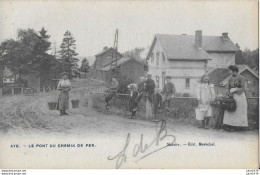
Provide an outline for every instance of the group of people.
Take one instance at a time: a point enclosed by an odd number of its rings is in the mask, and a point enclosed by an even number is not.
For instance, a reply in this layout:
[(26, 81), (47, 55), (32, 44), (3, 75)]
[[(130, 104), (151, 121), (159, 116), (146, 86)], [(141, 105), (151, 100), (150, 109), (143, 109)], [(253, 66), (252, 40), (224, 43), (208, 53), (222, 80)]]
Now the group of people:
[(159, 111), (164, 108), (166, 103), (167, 103), (169, 109), (170, 107), (170, 101), (171, 99), (174, 95), (176, 91), (175, 92), (175, 87), (174, 85), (171, 81), (171, 77), (169, 76), (166, 77), (166, 82), (164, 87), (162, 91), (158, 88), (157, 89), (154, 81), (151, 76), (152, 75), (147, 73), (145, 77), (141, 77), (141, 82), (139, 85), (135, 84), (131, 84), (127, 86), (130, 90), (129, 109), (132, 113), (130, 118), (135, 119), (136, 117), (136, 113), (138, 105), (141, 99), (144, 98), (146, 102), (146, 115), (154, 116), (152, 118), (153, 121), (158, 121), (159, 119)]
[(224, 110), (220, 108), (216, 109), (212, 108), (211, 103), (215, 98), (214, 85), (210, 83), (210, 78), (206, 75), (202, 76), (201, 81), (198, 87), (197, 92), (197, 98), (199, 102), (199, 108), (204, 109), (204, 115), (201, 119), (200, 115), (199, 119), (201, 122), (200, 128), (209, 129), (209, 121), (212, 116), (215, 118), (215, 124), (214, 129), (220, 129), (222, 128), (227, 131), (231, 131), (239, 130), (243, 128), (248, 127), (247, 108), (247, 102), (245, 94), (245, 81), (244, 77), (238, 74), (239, 70), (236, 65), (232, 65), (227, 68), (229, 68), (232, 76), (228, 81), (226, 88), (226, 94), (224, 94), (226, 98), (230, 98), (234, 99), (236, 106), (235, 111)]
[[(199, 102), (198, 108), (205, 110), (203, 116), (199, 118), (200, 122), (200, 128), (209, 129), (209, 122), (213, 115), (215, 119), (215, 124), (214, 128), (218, 129), (222, 128), (228, 131), (234, 131), (243, 127), (248, 127), (247, 110), (247, 102), (245, 94), (245, 82), (244, 77), (238, 74), (239, 68), (232, 64), (229, 68), (232, 75), (228, 82), (226, 89), (227, 90), (225, 95), (228, 97), (233, 98), (236, 104), (236, 111), (231, 111), (220, 109), (216, 111), (212, 108), (211, 103), (215, 98), (214, 85), (210, 83), (210, 79), (208, 75), (203, 75), (197, 88), (197, 98)], [(141, 77), (141, 83), (137, 84), (133, 84), (127, 85), (130, 91), (129, 106), (129, 111), (131, 111), (131, 117), (132, 119), (136, 118), (136, 113), (138, 105), (142, 98), (144, 98), (146, 102), (146, 114), (154, 116), (152, 117), (153, 121), (159, 121), (158, 111), (164, 108), (167, 102), (167, 109), (171, 108), (171, 100), (174, 96), (176, 92), (175, 86), (171, 81), (171, 77), (169, 76), (166, 77), (166, 82), (162, 90), (156, 88), (155, 82), (148, 73), (145, 77)], [(68, 79), (68, 74), (63, 72), (62, 78), (59, 82), (57, 88), (60, 91), (57, 105), (57, 109), (60, 110), (60, 115), (67, 115), (66, 111), (69, 107), (69, 92), (71, 89), (71, 85)], [(119, 85), (118, 81), (113, 77), (110, 86), (105, 98), (106, 108), (108, 108), (110, 102), (117, 92)]]

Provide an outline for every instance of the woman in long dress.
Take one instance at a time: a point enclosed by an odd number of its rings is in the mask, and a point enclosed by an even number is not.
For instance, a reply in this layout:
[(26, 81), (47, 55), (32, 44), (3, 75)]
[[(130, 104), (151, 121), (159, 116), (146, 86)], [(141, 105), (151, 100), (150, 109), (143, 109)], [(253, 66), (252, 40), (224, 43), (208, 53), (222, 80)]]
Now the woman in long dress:
[(247, 108), (247, 102), (245, 92), (245, 80), (243, 76), (237, 74), (239, 70), (238, 67), (234, 65), (232, 65), (228, 67), (230, 70), (232, 74), (232, 76), (229, 80), (226, 89), (227, 87), (227, 95), (232, 96), (236, 103), (237, 108), (233, 112), (225, 110), (224, 115), (223, 123), (225, 126), (225, 130), (229, 131), (233, 131), (236, 129), (243, 127), (248, 127)]
[(66, 73), (62, 73), (62, 78), (59, 82), (57, 88), (59, 90), (59, 94), (57, 106), (57, 109), (60, 110), (60, 114), (61, 116), (63, 115), (67, 115), (66, 110), (70, 109), (69, 108), (69, 91), (71, 90), (71, 86), (70, 82), (68, 78), (68, 74)]
[(197, 91), (197, 98), (199, 102), (199, 108), (203, 109), (205, 112), (205, 114), (201, 121), (200, 129), (201, 128), (209, 129), (209, 122), (210, 118), (212, 115), (212, 110), (210, 104), (210, 102), (214, 100), (215, 97), (214, 86), (213, 84), (210, 84), (210, 81), (209, 76), (205, 75), (201, 77), (201, 82), (198, 86)]

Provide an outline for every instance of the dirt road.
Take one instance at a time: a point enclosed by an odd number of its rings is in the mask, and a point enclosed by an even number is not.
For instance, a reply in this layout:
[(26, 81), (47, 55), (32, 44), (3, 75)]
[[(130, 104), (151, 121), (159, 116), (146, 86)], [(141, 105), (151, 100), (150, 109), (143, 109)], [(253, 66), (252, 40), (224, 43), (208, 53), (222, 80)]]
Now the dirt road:
[[(128, 161), (120, 168), (179, 168), (183, 167), (188, 168), (233, 168), (240, 167), (251, 168), (256, 166), (257, 158), (258, 135), (257, 131), (226, 132), (222, 130), (217, 131), (212, 129), (207, 130), (197, 128), (191, 125), (176, 123), (172, 121), (166, 121), (166, 126), (167, 134), (172, 135), (176, 138), (175, 142), (181, 145), (165, 149), (137, 163), (131, 155), (131, 151), (136, 143), (140, 143), (140, 138), (144, 137), (143, 142), (148, 143), (156, 137), (156, 123), (139, 119), (134, 120), (120, 115), (108, 115), (97, 112), (84, 106), (84, 101), (81, 103), (79, 108), (73, 109), (70, 106), (69, 115), (64, 116), (60, 116), (58, 110), (49, 110), (47, 103), (57, 100), (57, 92), (41, 93), (34, 96), (19, 96), (1, 97), (0, 102), (0, 146), (2, 150), (0, 160), (0, 164), (5, 168), (111, 168), (115, 168), (116, 160), (108, 160), (106, 157), (116, 155), (122, 149), (129, 134), (130, 143), (127, 149), (127, 153)], [(68, 148), (57, 149), (49, 148), (38, 148), (32, 149), (27, 146), (33, 144), (64, 144), (76, 143), (95, 144), (95, 148), (84, 149)], [(214, 142), (217, 146), (209, 147), (203, 147), (197, 146), (200, 142)], [(84, 95), (71, 93), (71, 98), (84, 99)], [(25, 145), (20, 149), (9, 148), (13, 144)], [(196, 146), (186, 146), (190, 143), (196, 143)], [(195, 158), (201, 160), (194, 165)], [(164, 140), (160, 145), (167, 144), (167, 140)], [(157, 149), (157, 145), (153, 145), (153, 149)], [(62, 159), (56, 160), (62, 156)], [(4, 157), (10, 157), (6, 160)], [(158, 160), (164, 160), (159, 163)]]

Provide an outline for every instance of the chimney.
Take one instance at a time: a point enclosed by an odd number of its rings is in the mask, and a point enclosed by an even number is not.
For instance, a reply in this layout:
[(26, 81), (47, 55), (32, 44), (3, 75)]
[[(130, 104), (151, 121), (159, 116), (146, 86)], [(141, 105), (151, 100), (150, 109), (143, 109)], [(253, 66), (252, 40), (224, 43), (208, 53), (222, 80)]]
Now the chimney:
[(202, 46), (202, 30), (198, 30), (196, 31), (195, 32), (195, 45), (197, 48), (201, 48)]
[(108, 49), (108, 47), (106, 46), (104, 47), (103, 48), (104, 51)]
[(228, 38), (228, 33), (226, 32), (224, 33), (222, 33), (222, 38), (224, 39), (228, 39), (229, 37)]

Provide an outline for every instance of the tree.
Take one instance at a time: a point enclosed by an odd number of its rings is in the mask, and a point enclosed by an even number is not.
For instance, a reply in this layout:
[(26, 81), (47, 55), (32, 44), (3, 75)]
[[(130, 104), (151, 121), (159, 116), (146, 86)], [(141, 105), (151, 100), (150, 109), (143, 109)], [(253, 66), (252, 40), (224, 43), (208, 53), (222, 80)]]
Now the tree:
[(64, 35), (64, 37), (62, 43), (60, 47), (61, 50), (59, 51), (61, 58), (61, 63), (62, 61), (64, 71), (68, 72), (69, 76), (69, 78), (72, 78), (72, 70), (73, 68), (77, 68), (77, 65), (78, 59), (75, 57), (79, 54), (74, 50), (76, 50), (76, 46), (74, 37), (72, 36), (71, 32), (67, 31), (66, 32)]
[(12, 38), (1, 43), (0, 49), (1, 59), (5, 66), (12, 71), (15, 77), (18, 75), (19, 79), (20, 78), (22, 74), (26, 74), (30, 72), (30, 65), (28, 64), (31, 58), (30, 52), (25, 45), (18, 41), (13, 40)]
[(19, 29), (17, 35), (17, 40), (10, 39), (5, 41), (1, 43), (0, 50), (0, 57), (5, 66), (13, 72), (15, 76), (18, 75), (18, 78), (21, 79), (21, 75), (31, 74), (35, 74), (40, 77), (41, 82), (48, 82), (51, 78), (51, 72), (57, 62), (53, 56), (46, 52), (50, 49), (50, 44), (51, 44), (48, 40), (50, 37), (47, 32), (43, 27), (39, 33), (38, 33), (32, 29), (23, 30), (25, 29)]
[(137, 47), (129, 51), (126, 51), (124, 54), (124, 56), (131, 58), (141, 59), (141, 53), (146, 49), (142, 48), (139, 48)]
[(83, 72), (85, 72), (85, 77), (86, 75), (86, 74), (90, 72), (90, 69), (89, 62), (85, 57), (82, 61), (81, 68), (79, 69)]
[(239, 44), (236, 44), (236, 45), (239, 50), (236, 52), (235, 57), (235, 63), (238, 64), (242, 65), (243, 64), (248, 65), (249, 67), (258, 71), (259, 69), (259, 51), (258, 47), (256, 50), (251, 51), (251, 50), (247, 48), (246, 47), (244, 51), (241, 50)]

